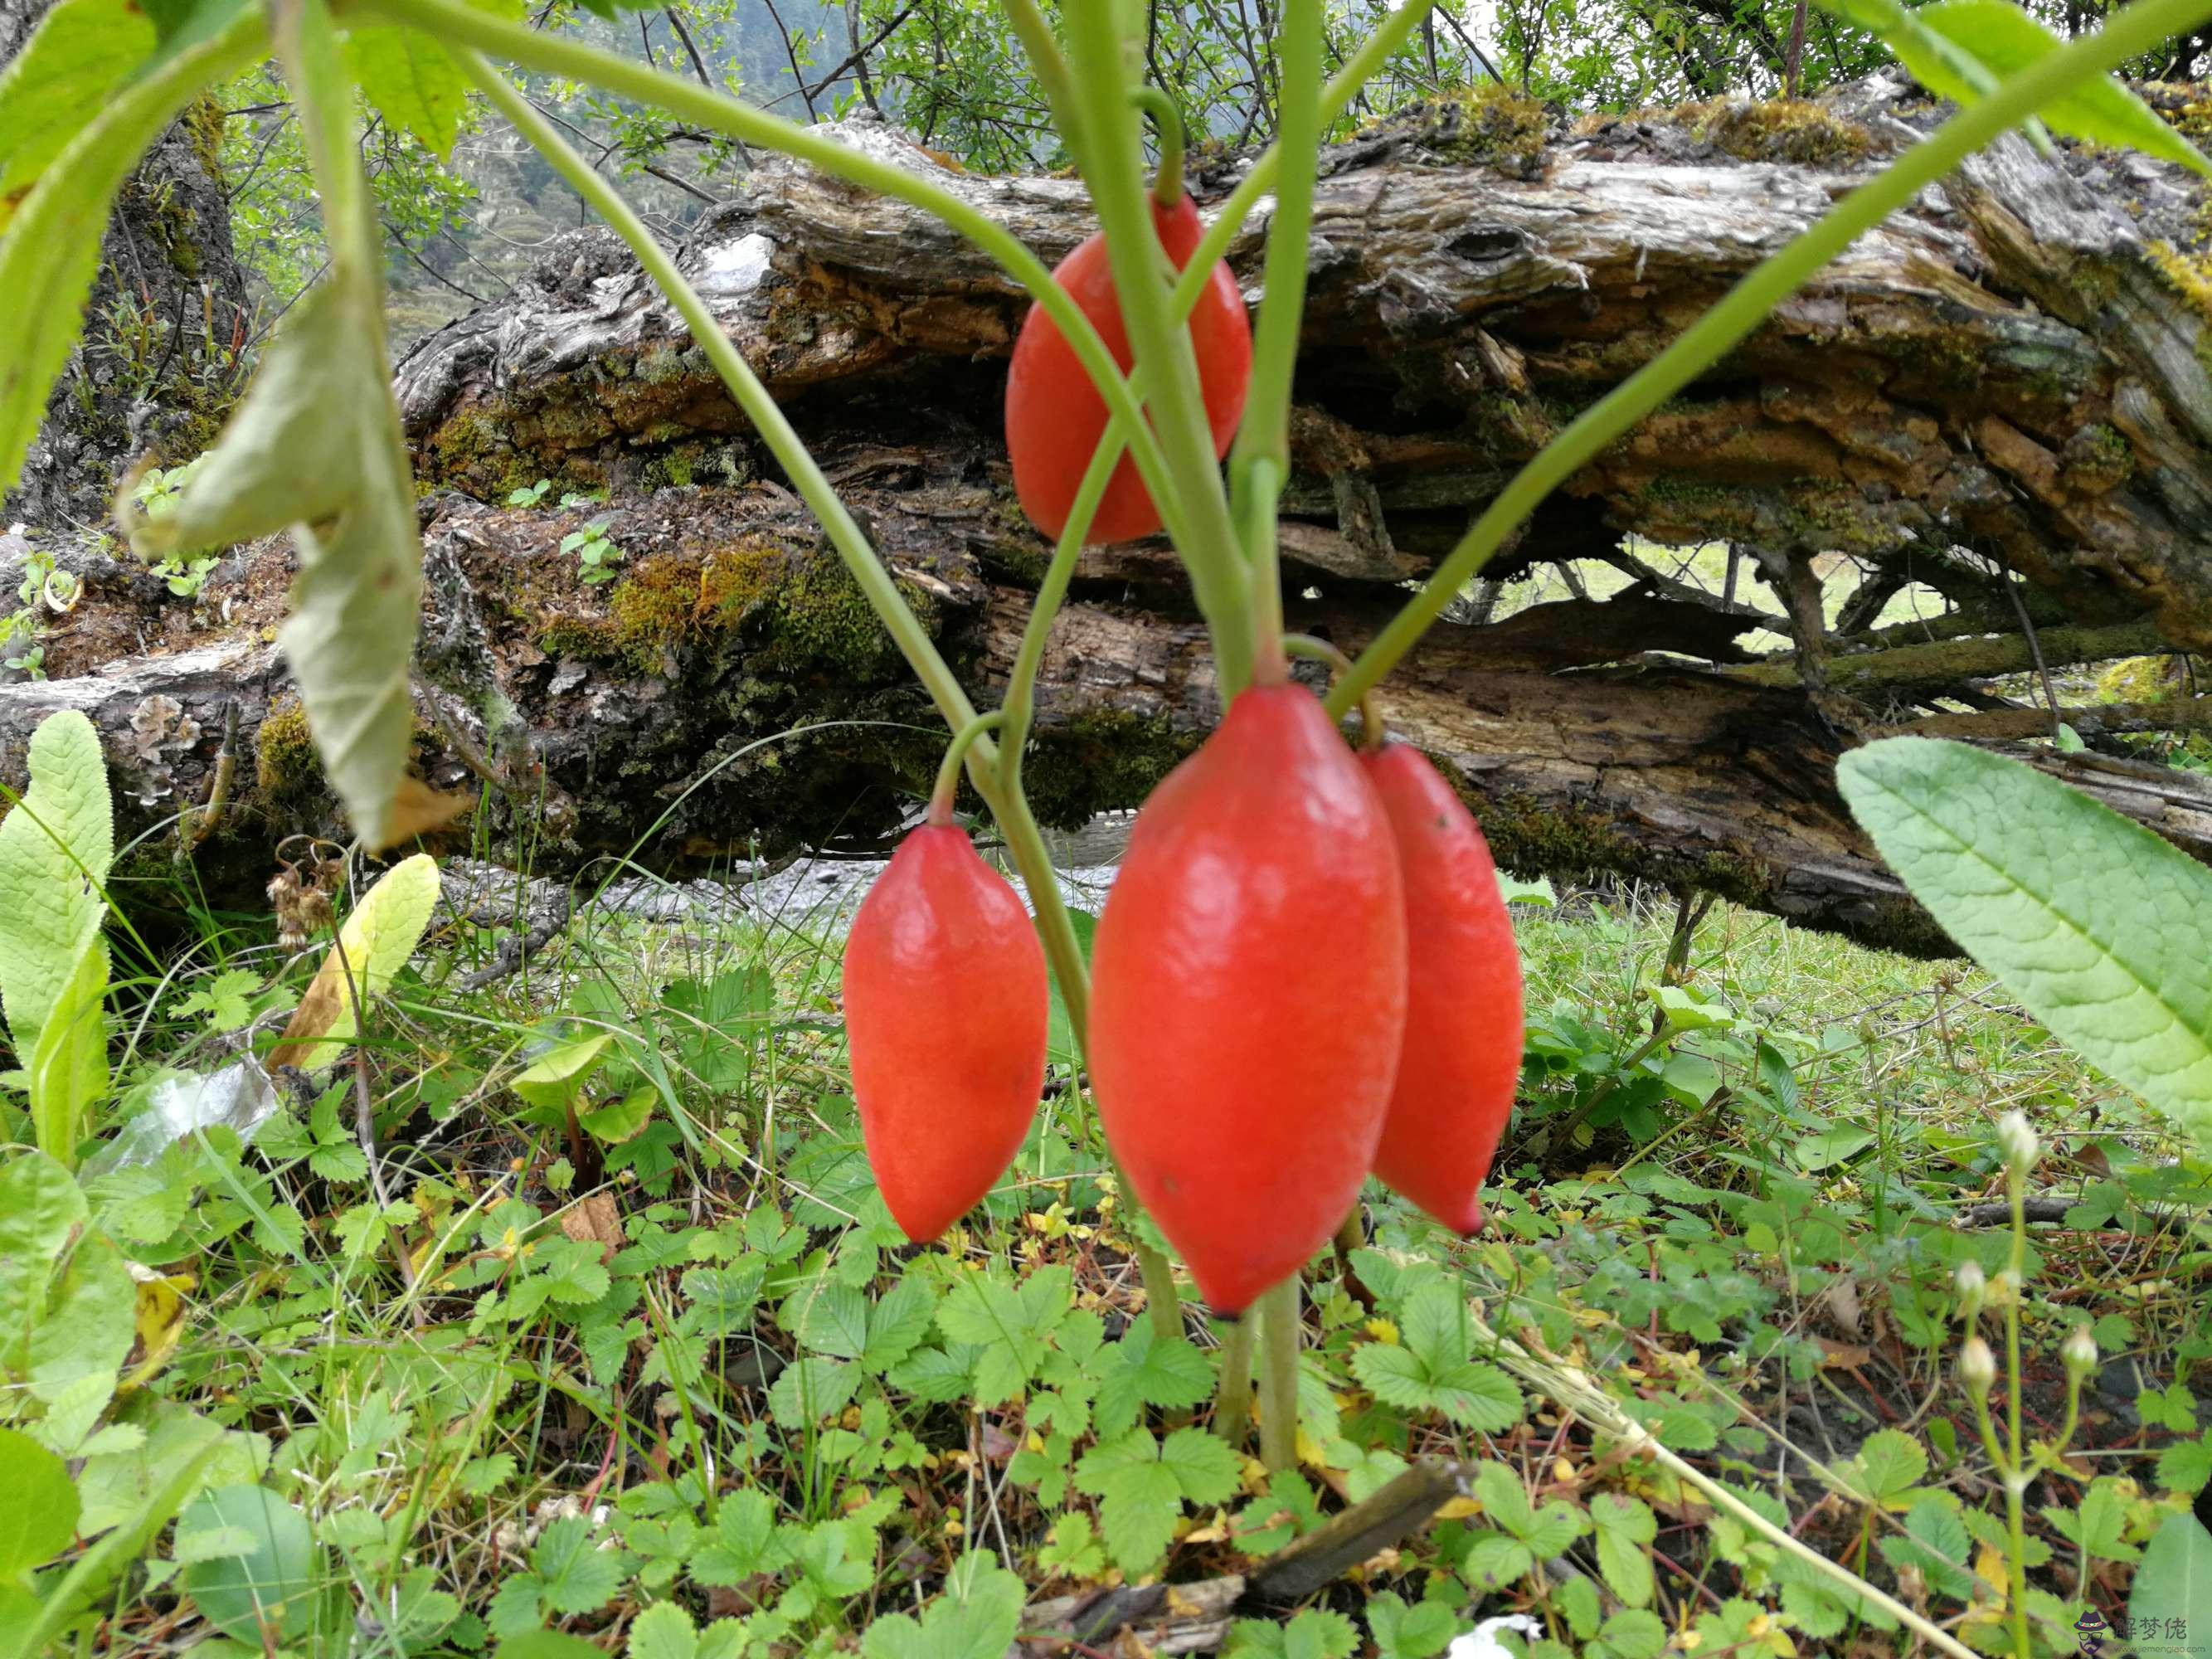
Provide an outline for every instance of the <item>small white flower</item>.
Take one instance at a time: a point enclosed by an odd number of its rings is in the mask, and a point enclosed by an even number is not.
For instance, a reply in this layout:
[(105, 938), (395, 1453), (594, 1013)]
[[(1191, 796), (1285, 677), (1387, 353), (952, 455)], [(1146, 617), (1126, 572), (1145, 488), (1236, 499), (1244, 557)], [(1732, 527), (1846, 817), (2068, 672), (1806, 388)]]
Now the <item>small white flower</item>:
[(1999, 1121), (1996, 1133), (1999, 1147), (2008, 1164), (2023, 1172), (2033, 1166), (2039, 1154), (2039, 1141), (2024, 1114), (2017, 1110), (2007, 1112)]
[(1526, 1638), (1541, 1634), (1542, 1626), (1539, 1620), (1530, 1615), (1516, 1613), (1495, 1617), (1480, 1621), (1473, 1630), (1451, 1640), (1446, 1659), (1514, 1659), (1510, 1651), (1497, 1640), (1495, 1632), (1508, 1629)]

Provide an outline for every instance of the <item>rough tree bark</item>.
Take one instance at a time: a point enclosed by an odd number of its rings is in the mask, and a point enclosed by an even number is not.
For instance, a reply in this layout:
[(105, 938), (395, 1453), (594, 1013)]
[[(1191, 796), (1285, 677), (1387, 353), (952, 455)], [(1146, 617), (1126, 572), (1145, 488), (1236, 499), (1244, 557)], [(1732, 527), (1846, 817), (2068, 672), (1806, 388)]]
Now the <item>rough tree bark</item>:
[[(218, 159), (222, 118), (204, 104), (171, 126), (125, 182), (103, 243), (101, 264), (90, 301), (84, 341), (49, 399), (45, 421), (16, 489), (0, 501), (0, 530), (14, 520), (51, 532), (103, 523), (118, 471), (143, 456), (175, 464), (207, 447), (235, 398), (252, 321), (245, 273), (232, 244), (230, 210)], [(0, 65), (12, 59), (33, 33), (52, 0), (0, 0)]]
[[(2212, 322), (2193, 240), (2198, 189), (2168, 167), (2108, 152), (2065, 152), (2055, 164), (2008, 140), (1856, 247), (1741, 348), (1546, 505), (1492, 575), (1598, 558), (1638, 576), (1630, 591), (1438, 629), (1386, 688), (1391, 723), (1449, 765), (1510, 866), (1705, 886), (1804, 921), (1910, 949), (1943, 945), (1850, 821), (1832, 788), (1833, 760), (1855, 741), (1921, 723), (2014, 748), (2212, 859), (2212, 791), (2116, 752), (2112, 731), (2203, 724), (2187, 691), (2073, 715), (2093, 749), (2070, 757), (2020, 741), (2051, 718), (1990, 685), (2033, 660), (2007, 581), (2017, 575), (2045, 664), (2212, 649), (2212, 382), (2197, 348)], [(430, 596), (420, 659), (421, 762), (438, 782), (489, 784), (478, 825), (545, 867), (627, 853), (670, 866), (896, 829), (925, 789), (942, 734), (830, 552), (668, 312), (607, 237), (566, 242), (517, 295), (432, 336), (398, 371), (423, 479)], [(1932, 118), (1930, 108), (1876, 81), (1826, 105), (1709, 106), (1546, 133), (1534, 109), (1491, 99), (1429, 107), (1332, 152), (1320, 194), (1293, 479), (1283, 527), (1294, 625), (1357, 649), (1513, 470), (1552, 434)], [(1020, 297), (983, 259), (919, 214), (766, 159), (738, 201), (707, 215), (683, 253), (687, 270), (861, 509), (947, 653), (985, 698), (1002, 682), (1045, 550), (1015, 510), (994, 427)], [(41, 713), (67, 704), (94, 712), (149, 819), (204, 795), (228, 708), (249, 745), (222, 827), (197, 853), (211, 879), (289, 825), (327, 816), (280, 668), (267, 646), (289, 555), (270, 544), (234, 556), (191, 606), (95, 560), (89, 599), (48, 650), (55, 681), (0, 689), (0, 778)], [(1213, 695), (1200, 634), (1166, 550), (1141, 543), (1089, 554), (1046, 665), (1032, 784), (1049, 822), (1131, 805), (1210, 725)], [(1054, 259), (1090, 228), (1073, 181), (941, 174)], [(1730, 598), (1676, 580), (1650, 544), (1725, 541), (1747, 551)], [(617, 580), (585, 586), (559, 538), (599, 512), (623, 556)], [(1947, 614), (1877, 629), (1881, 599), (1908, 580), (1943, 593)], [(879, 125), (844, 134), (921, 169), (937, 165)], [(1255, 293), (1264, 216), (1231, 252)], [(1822, 622), (1822, 586), (1858, 585), (1834, 632)], [(604, 508), (554, 509), (568, 488), (609, 490)], [(538, 506), (499, 505), (541, 477), (554, 488)], [(1796, 649), (1753, 659), (1762, 628)]]

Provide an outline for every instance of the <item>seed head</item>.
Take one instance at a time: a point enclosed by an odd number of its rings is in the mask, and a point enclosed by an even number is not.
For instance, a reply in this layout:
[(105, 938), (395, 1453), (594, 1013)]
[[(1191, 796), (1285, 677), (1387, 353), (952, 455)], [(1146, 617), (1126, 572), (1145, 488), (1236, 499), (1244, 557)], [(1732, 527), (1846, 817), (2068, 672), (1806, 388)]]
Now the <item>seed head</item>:
[(1987, 1343), (1978, 1335), (1969, 1337), (1962, 1346), (1957, 1366), (1960, 1379), (1968, 1389), (1977, 1395), (1985, 1395), (1994, 1387), (1996, 1378), (1996, 1364), (1994, 1354)]
[(2033, 1165), (2040, 1153), (2039, 1139), (2023, 1112), (2014, 1110), (2005, 1114), (1999, 1122), (1996, 1133), (1999, 1147), (2008, 1165), (2022, 1175)]
[(1955, 1283), (1960, 1303), (1960, 1317), (1970, 1325), (1978, 1318), (1984, 1303), (1987, 1291), (1987, 1278), (1979, 1262), (1969, 1259), (1956, 1270)]
[(2078, 1379), (2084, 1377), (2095, 1367), (2098, 1358), (2097, 1344), (2087, 1326), (2076, 1326), (2062, 1346), (2062, 1358), (2069, 1376)]

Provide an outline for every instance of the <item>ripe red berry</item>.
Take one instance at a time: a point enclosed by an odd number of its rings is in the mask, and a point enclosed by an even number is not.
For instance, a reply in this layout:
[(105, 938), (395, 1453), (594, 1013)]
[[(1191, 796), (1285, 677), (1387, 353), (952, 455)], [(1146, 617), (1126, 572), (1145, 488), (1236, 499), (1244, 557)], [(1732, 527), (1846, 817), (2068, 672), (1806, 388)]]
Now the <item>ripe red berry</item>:
[(1092, 1071), (1106, 1134), (1134, 1189), (1217, 1311), (1235, 1314), (1298, 1267), (1328, 1240), (1357, 1196), (1381, 1132), (1402, 1040), (1407, 985), (1404, 898), (1388, 820), (1370, 784), (1316, 698), (1296, 685), (1243, 691), (1211, 739), (1160, 785), (1139, 814), (1096, 935), (1090, 1029)]
[(1039, 1100), (1047, 1057), (1048, 976), (1042, 948), (1025, 908), (1005, 878), (981, 860), (963, 830), (927, 824), (908, 834), (859, 908), (847, 944), (843, 993), (854, 1090), (869, 1164), (894, 1218), (911, 1240), (933, 1240), (989, 1191), (1018, 1152)]
[(1479, 1193), (1512, 1109), (1523, 1050), (1522, 987), (1517, 949), (1487, 845), (1469, 811), (1427, 759), (1410, 745), (1394, 744), (1362, 759), (1391, 823), (1404, 881), (1411, 972), (1402, 1059), (1373, 1170), (1387, 1183), (1463, 1237), (1482, 1224)]
[[(1006, 436), (1018, 496), (1031, 522), (1048, 537), (1057, 538), (1108, 420), (1106, 405), (1056, 324), (1041, 307), (1033, 307), (1020, 330), (1013, 354), (1006, 401)], [(1218, 264), (1188, 321), (1217, 459), (1227, 452), (1242, 415), (1251, 368), (1251, 335), (1240, 291), (1224, 261)], [(1057, 265), (1054, 276), (1096, 327), (1124, 374), (1133, 362), (1103, 237), (1094, 234)], [(1097, 544), (1135, 538), (1158, 532), (1163, 522), (1130, 458), (1125, 454), (1111, 477), (1085, 541)], [(1172, 209), (1154, 204), (1154, 220), (1161, 241), (1178, 270), (1186, 265), (1204, 233), (1194, 204), (1187, 194)]]

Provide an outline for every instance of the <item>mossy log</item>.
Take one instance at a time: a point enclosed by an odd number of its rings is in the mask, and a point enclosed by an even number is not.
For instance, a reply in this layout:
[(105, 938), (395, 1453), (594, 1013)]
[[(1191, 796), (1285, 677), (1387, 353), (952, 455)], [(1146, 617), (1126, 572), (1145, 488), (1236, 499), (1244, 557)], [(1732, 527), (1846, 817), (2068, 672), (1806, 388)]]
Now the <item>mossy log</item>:
[[(1589, 557), (1650, 575), (1623, 595), (1534, 607), (1493, 625), (1442, 624), (1385, 688), (1389, 721), (1448, 767), (1510, 867), (1710, 888), (1805, 922), (1914, 951), (1945, 944), (1874, 856), (1834, 793), (1833, 762), (1852, 743), (1948, 713), (2019, 708), (1986, 678), (2032, 659), (2011, 619), (2024, 611), (2057, 657), (2212, 649), (2212, 383), (2197, 347), (2212, 325), (2170, 269), (2192, 246), (2198, 189), (2167, 167), (2098, 150), (2039, 155), (2008, 139), (1875, 234), (1704, 380), (1547, 502), (1494, 574)], [(613, 857), (693, 870), (801, 845), (884, 843), (924, 793), (945, 734), (823, 538), (661, 302), (606, 237), (566, 242), (517, 295), (425, 340), (398, 371), (423, 484), (428, 592), (418, 661), (419, 769), (439, 786), (483, 791), (464, 836), (555, 872)], [(1935, 116), (1881, 81), (1818, 106), (1703, 107), (1552, 130), (1430, 108), (1333, 151), (1322, 185), (1284, 542), (1292, 625), (1356, 649), (1541, 442)], [(681, 259), (858, 508), (940, 647), (981, 701), (1001, 687), (1047, 550), (1015, 509), (995, 428), (1019, 296), (980, 256), (912, 212), (764, 157), (740, 199), (701, 218)], [(191, 866), (210, 894), (243, 894), (283, 832), (337, 826), (271, 645), (291, 556), (276, 542), (236, 552), (191, 601), (90, 555), (87, 597), (48, 641), (49, 683), (0, 686), (0, 781), (16, 784), (29, 728), (53, 707), (86, 708), (109, 733), (133, 834), (205, 799), (228, 708), (239, 712), (237, 783)], [(1030, 789), (1052, 824), (1136, 804), (1216, 715), (1204, 638), (1166, 549), (1139, 543), (1087, 553), (1046, 664)], [(2039, 724), (1978, 730), (2212, 859), (2212, 793), (2188, 776), (2036, 744)], [(1820, 614), (1804, 583), (1923, 580), (1957, 607), (1915, 634), (1877, 631), (1864, 604), (1849, 636), (1796, 640), (1826, 671), (1808, 690), (1787, 659), (1749, 661), (1757, 630)], [(939, 173), (1051, 260), (1090, 228), (1074, 183)], [(1774, 592), (1700, 596), (1629, 539), (1735, 542)], [(600, 514), (621, 556), (614, 580), (588, 586), (560, 538)], [(588, 511), (502, 505), (538, 478), (608, 495)], [(843, 136), (923, 170), (937, 164), (880, 125)], [(1261, 220), (1231, 250), (1249, 295), (1257, 295)], [(2091, 743), (2157, 714), (2142, 697)], [(139, 853), (173, 869), (166, 831)], [(1197, 182), (1218, 197), (1235, 163)]]

